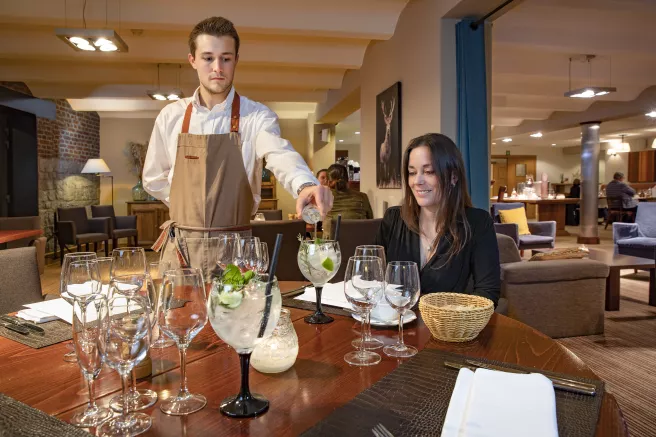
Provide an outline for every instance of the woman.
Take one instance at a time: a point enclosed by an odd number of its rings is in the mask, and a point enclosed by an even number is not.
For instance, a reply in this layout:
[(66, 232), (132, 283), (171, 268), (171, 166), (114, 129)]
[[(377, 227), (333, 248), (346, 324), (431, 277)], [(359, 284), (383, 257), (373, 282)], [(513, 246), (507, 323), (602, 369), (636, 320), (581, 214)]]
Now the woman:
[(342, 219), (373, 219), (373, 213), (367, 194), (348, 189), (348, 170), (343, 165), (337, 164), (333, 164), (327, 169), (328, 177), (328, 186), (330, 187), (334, 197), (333, 206), (327, 217), (323, 225), (323, 229), (324, 235), (330, 235), (332, 221), (336, 220), (337, 216), (341, 214)]
[(580, 186), (581, 182), (579, 178), (573, 180), (573, 186), (571, 187), (569, 195), (566, 197), (573, 198), (580, 198), (581, 188)]
[(499, 257), (495, 232), (490, 214), (484, 210), (473, 208), (467, 189), (463, 160), (455, 144), (446, 136), (439, 134), (427, 134), (412, 140), (403, 155), (404, 196), (401, 207), (392, 207), (387, 210), (376, 237), (376, 243), (385, 247), (388, 261), (415, 261), (420, 269), (421, 293), (444, 292), (454, 292), (480, 295), (498, 303), (500, 292), (500, 276)]

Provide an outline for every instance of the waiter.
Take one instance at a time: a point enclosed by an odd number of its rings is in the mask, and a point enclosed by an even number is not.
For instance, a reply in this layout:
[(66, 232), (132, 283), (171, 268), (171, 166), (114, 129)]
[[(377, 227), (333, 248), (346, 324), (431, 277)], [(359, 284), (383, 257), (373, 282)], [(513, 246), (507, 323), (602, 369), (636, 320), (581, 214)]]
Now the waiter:
[(145, 190), (168, 205), (171, 220), (162, 225), (163, 232), (153, 247), (157, 251), (162, 250), (161, 259), (183, 267), (194, 266), (208, 273), (214, 265), (207, 238), (226, 232), (250, 233), (250, 220), (257, 210), (259, 203), (263, 159), (283, 187), (297, 198), (296, 209), (299, 217), (304, 206), (314, 201), (323, 217), (331, 209), (333, 198), (329, 189), (320, 185), (302, 158), (287, 140), (281, 139), (277, 115), (262, 104), (240, 96), (233, 87), (233, 80), (239, 57), (240, 40), (233, 23), (223, 17), (212, 17), (199, 22), (190, 33), (188, 61), (197, 72), (200, 84), (193, 96), (168, 105), (158, 115), (150, 140), (142, 177)]

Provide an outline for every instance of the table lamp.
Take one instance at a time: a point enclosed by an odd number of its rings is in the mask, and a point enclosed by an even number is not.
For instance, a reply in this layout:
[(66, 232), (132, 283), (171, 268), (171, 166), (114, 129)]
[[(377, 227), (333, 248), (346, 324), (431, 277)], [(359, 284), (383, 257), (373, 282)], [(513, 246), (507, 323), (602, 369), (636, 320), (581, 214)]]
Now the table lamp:
[(87, 174), (95, 174), (101, 177), (103, 176), (111, 178), (111, 189), (112, 207), (113, 205), (113, 175), (104, 175), (111, 172), (109, 168), (103, 159), (97, 158), (99, 159), (88, 159), (88, 160), (80, 173)]

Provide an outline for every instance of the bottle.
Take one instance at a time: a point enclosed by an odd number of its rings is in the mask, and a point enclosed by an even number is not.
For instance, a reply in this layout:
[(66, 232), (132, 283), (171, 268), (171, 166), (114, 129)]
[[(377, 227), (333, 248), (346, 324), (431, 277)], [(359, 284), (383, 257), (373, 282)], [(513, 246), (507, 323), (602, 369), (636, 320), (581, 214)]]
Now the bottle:
[(305, 222), (312, 225), (316, 225), (321, 219), (321, 215), (316, 205), (314, 204), (308, 204), (303, 208), (302, 213), (302, 217)]

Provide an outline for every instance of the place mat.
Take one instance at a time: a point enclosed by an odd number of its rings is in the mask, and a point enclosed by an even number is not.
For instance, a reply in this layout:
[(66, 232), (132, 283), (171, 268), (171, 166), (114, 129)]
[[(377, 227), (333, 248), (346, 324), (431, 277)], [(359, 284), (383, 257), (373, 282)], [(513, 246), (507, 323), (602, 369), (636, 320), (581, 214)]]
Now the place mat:
[(55, 437), (91, 437), (92, 435), (82, 429), (64, 422), (1, 393), (0, 394), (0, 437), (40, 437), (44, 436)]
[[(473, 358), (432, 349), (425, 349), (403, 364), (372, 386), (359, 394), (350, 402), (336, 410), (316, 425), (305, 432), (301, 436), (332, 436), (337, 435), (341, 437), (373, 435), (371, 429), (380, 422), (396, 437), (413, 436), (440, 436), (453, 389), (459, 372), (444, 366), (445, 360), (463, 363), (467, 359)], [(597, 389), (596, 397), (555, 390), (559, 437), (587, 437), (594, 436), (604, 391), (603, 381), (589, 379), (539, 370), (544, 375), (561, 376), (595, 385)], [(534, 369), (475, 357), (477, 361), (528, 371), (537, 371)]]
[(37, 325), (45, 330), (44, 334), (30, 331), (30, 333), (25, 335), (12, 331), (0, 325), (0, 336), (4, 337), (23, 344), (33, 348), (38, 349), (72, 339), (72, 329), (71, 325), (61, 320), (55, 320), (39, 324)]
[[(283, 306), (307, 310), (312, 311), (316, 310), (316, 302), (311, 302), (299, 300), (292, 297), (282, 297), (282, 304)], [(343, 308), (322, 304), (322, 308), (323, 312), (329, 314), (340, 315), (350, 317), (351, 313)]]

